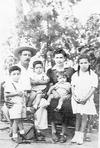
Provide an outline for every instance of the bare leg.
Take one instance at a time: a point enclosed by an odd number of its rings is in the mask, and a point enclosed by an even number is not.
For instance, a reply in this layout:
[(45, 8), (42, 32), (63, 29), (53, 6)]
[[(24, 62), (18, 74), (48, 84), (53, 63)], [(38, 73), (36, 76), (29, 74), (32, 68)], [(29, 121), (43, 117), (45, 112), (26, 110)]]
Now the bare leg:
[(61, 109), (64, 99), (62, 98), (60, 98), (57, 106), (55, 110), (58, 111)]
[(79, 131), (80, 130), (81, 122), (82, 119), (80, 114), (76, 114), (76, 122), (75, 127), (75, 131)]
[(36, 92), (32, 91), (30, 97), (27, 102), (27, 107), (31, 107), (34, 100), (36, 96)]
[(83, 114), (82, 117), (82, 121), (80, 130), (81, 132), (85, 132), (86, 127), (87, 123), (87, 115)]
[(52, 127), (52, 134), (55, 133), (56, 133), (56, 126), (54, 122), (51, 122), (51, 127), (52, 125), (51, 129)]
[(47, 104), (49, 105), (51, 101), (54, 97), (53, 94), (50, 94), (47, 100)]
[(83, 114), (82, 117), (81, 125), (79, 135), (79, 137), (77, 141), (77, 144), (83, 144), (84, 137), (84, 133), (86, 128), (87, 120), (87, 115), (85, 114)]
[(82, 119), (80, 114), (76, 114), (76, 121), (75, 128), (75, 132), (74, 136), (71, 141), (72, 143), (76, 143), (79, 137), (80, 132), (80, 128), (81, 122)]
[(20, 134), (23, 134), (21, 135), (25, 134), (24, 129), (23, 123), (21, 118), (20, 120), (19, 118), (18, 126), (20, 131)]
[(17, 132), (18, 128), (18, 119), (14, 119), (12, 127), (13, 131), (13, 138), (17, 138), (18, 136), (18, 130)]

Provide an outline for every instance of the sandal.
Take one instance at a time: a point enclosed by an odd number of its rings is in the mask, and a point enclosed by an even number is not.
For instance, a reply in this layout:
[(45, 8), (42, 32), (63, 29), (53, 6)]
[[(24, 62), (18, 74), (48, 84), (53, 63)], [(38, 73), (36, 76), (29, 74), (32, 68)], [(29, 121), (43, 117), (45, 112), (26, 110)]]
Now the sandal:
[(22, 143), (21, 138), (20, 140), (17, 136), (16, 138), (12, 138), (10, 139), (16, 143), (20, 143), (18, 144)]
[(85, 141), (90, 142), (91, 142), (91, 138), (89, 137), (85, 137)]
[(64, 135), (60, 135), (60, 141), (59, 139), (60, 143), (62, 143), (66, 142), (67, 138), (66, 139), (66, 135), (62, 134)]
[(37, 132), (37, 136), (36, 140), (39, 141), (45, 141), (45, 137), (41, 132)]
[(56, 134), (57, 133), (53, 133), (52, 135), (52, 139), (54, 142), (58, 142), (59, 140)]

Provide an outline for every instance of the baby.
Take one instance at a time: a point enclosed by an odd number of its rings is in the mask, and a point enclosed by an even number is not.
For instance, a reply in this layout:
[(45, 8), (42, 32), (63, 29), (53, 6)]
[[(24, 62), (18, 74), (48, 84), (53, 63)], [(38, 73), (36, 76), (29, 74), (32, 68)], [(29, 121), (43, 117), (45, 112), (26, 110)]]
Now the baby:
[(51, 86), (47, 94), (48, 96), (47, 102), (49, 102), (47, 104), (49, 105), (51, 101), (51, 99), (59, 99), (58, 104), (55, 110), (55, 111), (59, 111), (60, 110), (65, 99), (67, 99), (67, 97), (70, 92), (71, 88), (71, 85), (68, 81), (67, 83), (67, 78), (64, 74), (60, 73), (58, 73), (57, 80), (58, 81), (55, 85)]

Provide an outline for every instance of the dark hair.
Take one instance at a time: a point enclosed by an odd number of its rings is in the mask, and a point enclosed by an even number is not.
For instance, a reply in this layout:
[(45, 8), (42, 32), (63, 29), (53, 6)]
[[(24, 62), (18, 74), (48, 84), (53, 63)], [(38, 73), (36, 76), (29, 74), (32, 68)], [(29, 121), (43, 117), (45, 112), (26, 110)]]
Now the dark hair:
[(66, 56), (66, 55), (65, 51), (61, 48), (56, 48), (58, 49), (54, 51), (53, 56), (55, 57), (56, 54), (62, 54), (65, 58)]
[(43, 65), (42, 61), (34, 61), (33, 63), (33, 67), (34, 69), (36, 65), (39, 64), (43, 66)]
[[(89, 63), (90, 63), (90, 59), (88, 55), (82, 54), (84, 55), (80, 55), (78, 59), (78, 77), (79, 75), (80, 67), (79, 63), (81, 59), (87, 59)], [(88, 70), (90, 75), (90, 65), (89, 66), (87, 72)]]
[(17, 71), (17, 69), (20, 73), (21, 72), (21, 68), (19, 66), (15, 65), (13, 67), (12, 65), (9, 69), (9, 73), (10, 75), (13, 71)]

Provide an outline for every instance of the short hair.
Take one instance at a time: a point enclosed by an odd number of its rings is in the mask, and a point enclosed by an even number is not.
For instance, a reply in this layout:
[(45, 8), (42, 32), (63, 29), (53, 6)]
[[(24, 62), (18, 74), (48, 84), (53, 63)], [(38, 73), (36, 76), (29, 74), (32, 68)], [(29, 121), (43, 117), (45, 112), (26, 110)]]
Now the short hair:
[(13, 67), (12, 65), (9, 69), (9, 73), (10, 75), (13, 71), (17, 71), (17, 69), (20, 73), (21, 72), (21, 68), (19, 66), (15, 65)]
[(33, 63), (33, 67), (34, 69), (36, 65), (39, 64), (43, 66), (43, 62), (38, 60), (39, 61), (34, 61)]
[(55, 57), (56, 54), (62, 54), (65, 58), (67, 56), (65, 52), (62, 48), (56, 48), (58, 49), (54, 51), (53, 56)]

